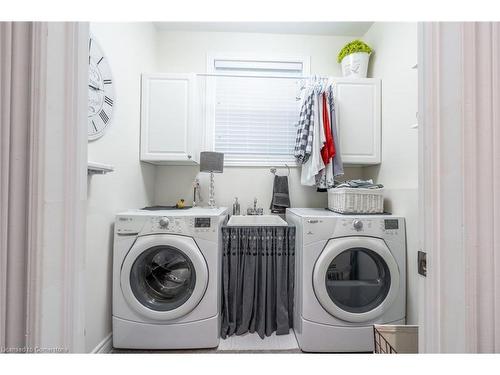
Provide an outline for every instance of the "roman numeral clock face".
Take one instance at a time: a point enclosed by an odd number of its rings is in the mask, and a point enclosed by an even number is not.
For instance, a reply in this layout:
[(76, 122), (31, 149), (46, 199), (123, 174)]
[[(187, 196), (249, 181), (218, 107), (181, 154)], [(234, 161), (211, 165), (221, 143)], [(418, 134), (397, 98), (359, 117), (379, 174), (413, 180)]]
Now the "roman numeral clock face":
[(88, 96), (88, 136), (89, 140), (93, 140), (102, 136), (111, 122), (115, 97), (111, 72), (108, 62), (96, 40), (91, 37), (89, 40), (89, 55), (88, 59), (89, 69)]

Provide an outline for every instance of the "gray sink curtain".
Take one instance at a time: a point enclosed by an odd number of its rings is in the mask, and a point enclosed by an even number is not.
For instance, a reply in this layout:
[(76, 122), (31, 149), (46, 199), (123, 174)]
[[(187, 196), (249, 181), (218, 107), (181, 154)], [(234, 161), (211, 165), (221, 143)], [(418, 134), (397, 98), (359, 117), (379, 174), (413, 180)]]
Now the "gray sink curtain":
[(234, 334), (238, 335), (257, 332), (261, 338), (269, 336), (275, 331), (277, 335), (288, 334), (293, 322), (294, 271), (295, 263), (295, 227), (222, 227), (223, 241), (223, 253), (222, 276), (223, 291), (221, 337), (225, 338)]

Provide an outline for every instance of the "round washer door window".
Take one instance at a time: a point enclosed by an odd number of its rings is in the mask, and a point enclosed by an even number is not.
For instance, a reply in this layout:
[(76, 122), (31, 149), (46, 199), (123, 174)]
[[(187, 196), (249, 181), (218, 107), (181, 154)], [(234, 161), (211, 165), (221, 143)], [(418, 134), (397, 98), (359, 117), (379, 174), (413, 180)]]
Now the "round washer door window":
[(144, 316), (154, 319), (174, 319), (185, 315), (194, 309), (204, 296), (208, 283), (208, 268), (205, 260), (200, 250), (192, 238), (174, 235), (151, 235), (138, 238), (125, 258), (121, 272), (121, 286), (124, 297), (130, 306), (137, 312)]
[(151, 248), (145, 251), (135, 260), (130, 273), (130, 284), (135, 297), (144, 305), (155, 311), (169, 311), (177, 308), (185, 303), (192, 295), (196, 282), (196, 272), (192, 262), (188, 256), (179, 249), (169, 246), (163, 246), (159, 245)]
[(368, 237), (351, 237), (330, 240), (325, 247), (315, 265), (313, 275), (314, 290), (321, 305), (331, 314), (346, 321), (359, 322), (376, 319), (392, 304), (399, 288), (399, 271), (395, 260), (384, 242), (380, 239)]

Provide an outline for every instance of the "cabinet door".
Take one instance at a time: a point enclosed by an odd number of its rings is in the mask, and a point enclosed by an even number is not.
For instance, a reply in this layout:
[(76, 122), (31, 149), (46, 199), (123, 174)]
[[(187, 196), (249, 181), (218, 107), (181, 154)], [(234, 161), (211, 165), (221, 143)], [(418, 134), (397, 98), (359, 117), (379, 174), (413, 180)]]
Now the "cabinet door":
[(336, 109), (338, 133), (340, 140), (340, 146), (342, 159), (345, 164), (353, 164), (362, 165), (379, 164), (381, 160), (381, 83), (379, 79), (365, 78), (367, 79), (339, 79), (336, 83)]
[(143, 74), (142, 81), (141, 128), (141, 160), (159, 164), (190, 164), (198, 162), (198, 153), (199, 135), (195, 128), (194, 110), (195, 90), (195, 77), (191, 74)]

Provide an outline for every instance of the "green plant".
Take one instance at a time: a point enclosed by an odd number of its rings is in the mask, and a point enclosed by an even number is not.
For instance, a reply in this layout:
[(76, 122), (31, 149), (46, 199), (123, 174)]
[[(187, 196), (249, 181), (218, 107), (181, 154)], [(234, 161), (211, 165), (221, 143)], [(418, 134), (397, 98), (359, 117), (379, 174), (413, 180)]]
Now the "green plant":
[(366, 43), (360, 40), (353, 40), (345, 45), (340, 51), (337, 57), (338, 63), (340, 63), (344, 57), (354, 53), (363, 52), (370, 54), (372, 50)]

